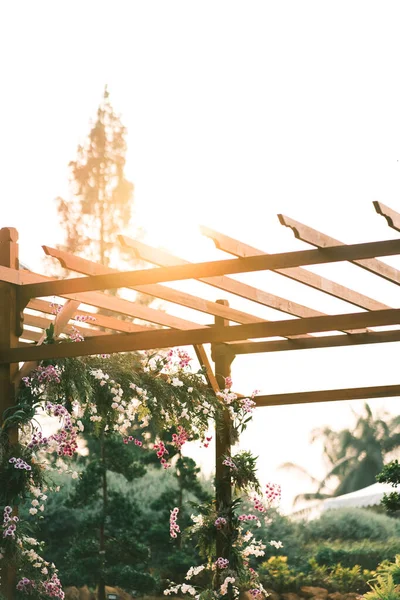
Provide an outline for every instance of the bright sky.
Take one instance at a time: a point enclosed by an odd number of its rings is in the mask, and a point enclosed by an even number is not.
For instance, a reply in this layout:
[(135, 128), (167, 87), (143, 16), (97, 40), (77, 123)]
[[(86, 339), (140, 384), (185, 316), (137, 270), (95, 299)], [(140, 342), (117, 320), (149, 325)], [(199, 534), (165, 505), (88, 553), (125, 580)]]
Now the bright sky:
[[(19, 227), (22, 261), (40, 271), (41, 245), (61, 243), (54, 198), (68, 193), (67, 166), (87, 132), (89, 119), (93, 118), (107, 82), (112, 102), (128, 129), (127, 177), (134, 182), (137, 224), (145, 228), (148, 241), (193, 260), (214, 260), (223, 256), (196, 231), (201, 223), (269, 252), (307, 248), (276, 221), (279, 211), (348, 243), (397, 237), (373, 211), (372, 200), (379, 200), (400, 211), (400, 87), (398, 83), (400, 3), (396, 2), (330, 1), (150, 1), (2, 1), (0, 8), (1, 95), (0, 132), (1, 185), (0, 225)], [(234, 388), (247, 393), (258, 387), (264, 393), (397, 383), (396, 345), (272, 354), (236, 358), (233, 368)], [(308, 485), (276, 470), (281, 461), (296, 460), (318, 476), (324, 472), (319, 446), (309, 446), (309, 431), (316, 426), (345, 427), (355, 423), (351, 408), (360, 409), (362, 402), (260, 409), (242, 442), (259, 454), (262, 480), (279, 479), (284, 487), (284, 503)], [(270, 273), (238, 278), (328, 313), (352, 311), (349, 307)], [(399, 289), (349, 265), (320, 266), (316, 271), (396, 307), (400, 307)], [(277, 313), (234, 300), (232, 306), (270, 318), (278, 318)], [(370, 401), (374, 408), (384, 407), (396, 413), (397, 399)], [(191, 287), (213, 300), (226, 295), (216, 290)], [(208, 317), (195, 316), (199, 322), (211, 322)], [(400, 268), (400, 258), (387, 260)], [(181, 316), (192, 319), (192, 313), (180, 311)], [(203, 463), (209, 469), (212, 454)]]

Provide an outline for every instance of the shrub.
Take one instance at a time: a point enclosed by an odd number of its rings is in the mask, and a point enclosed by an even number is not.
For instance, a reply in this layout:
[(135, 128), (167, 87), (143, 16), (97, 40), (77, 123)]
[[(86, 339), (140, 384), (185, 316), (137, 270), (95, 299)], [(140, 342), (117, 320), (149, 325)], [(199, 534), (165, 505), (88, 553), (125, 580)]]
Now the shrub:
[(400, 586), (396, 586), (394, 582), (391, 574), (384, 576), (378, 576), (375, 584), (370, 586), (373, 589), (364, 595), (364, 600), (398, 600), (400, 596)]
[(366, 540), (352, 544), (337, 543), (325, 544), (321, 544), (313, 548), (309, 546), (307, 550), (316, 560), (318, 564), (332, 567), (339, 563), (345, 567), (350, 568), (358, 565), (363, 569), (375, 570), (380, 563), (388, 560), (392, 562), (400, 551), (400, 538), (390, 538), (384, 541), (373, 542)]
[(331, 592), (355, 592), (362, 593), (368, 589), (367, 583), (376, 574), (370, 571), (363, 570), (358, 566), (347, 568), (339, 564), (331, 568), (323, 565), (319, 565), (315, 559), (310, 560), (305, 572), (296, 570), (288, 565), (287, 557), (283, 556), (276, 556), (263, 563), (259, 569), (259, 572), (262, 584), (267, 588), (271, 588), (278, 592), (292, 591), (296, 591), (302, 586), (321, 586), (326, 588)]
[(378, 514), (370, 510), (357, 508), (349, 508), (345, 509), (330, 510), (322, 514), (320, 518), (314, 521), (310, 521), (304, 529), (304, 533), (306, 541), (317, 540), (347, 540), (356, 541), (368, 539), (369, 540), (386, 540), (391, 537), (396, 536), (400, 536), (400, 524), (398, 520), (386, 515)]

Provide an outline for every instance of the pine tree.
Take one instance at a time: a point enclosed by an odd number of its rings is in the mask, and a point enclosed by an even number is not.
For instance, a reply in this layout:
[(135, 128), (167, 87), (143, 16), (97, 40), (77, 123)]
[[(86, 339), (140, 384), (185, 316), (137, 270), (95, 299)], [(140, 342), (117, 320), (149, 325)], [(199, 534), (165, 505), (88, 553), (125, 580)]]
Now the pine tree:
[(97, 117), (84, 144), (78, 147), (76, 160), (69, 164), (71, 174), (72, 200), (66, 200), (60, 197), (57, 200), (58, 213), (66, 234), (64, 249), (100, 263), (108, 267), (118, 253), (117, 236), (130, 224), (133, 202), (133, 184), (125, 178), (124, 171), (126, 159), (126, 130), (110, 103), (107, 87), (105, 87), (103, 98), (97, 112)]

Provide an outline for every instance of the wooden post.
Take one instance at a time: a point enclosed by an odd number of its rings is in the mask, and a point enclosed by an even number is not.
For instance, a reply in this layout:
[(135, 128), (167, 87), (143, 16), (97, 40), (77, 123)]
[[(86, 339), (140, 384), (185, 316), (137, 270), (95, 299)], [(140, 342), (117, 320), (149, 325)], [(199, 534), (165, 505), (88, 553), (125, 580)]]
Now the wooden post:
[[(230, 456), (231, 450), (231, 422), (229, 412), (225, 409), (223, 412), (221, 422), (216, 423), (216, 477), (215, 481), (216, 491), (216, 506), (218, 514), (226, 513), (232, 502), (232, 495), (230, 471), (229, 467), (222, 464), (225, 456)], [(231, 364), (235, 356), (230, 347), (224, 344), (212, 344), (212, 357), (215, 363), (215, 373), (220, 389), (225, 389), (225, 378), (230, 377), (231, 369)], [(217, 557), (229, 558), (229, 542), (222, 532), (217, 532), (217, 543), (216, 545)], [(229, 321), (221, 317), (215, 316), (215, 326), (229, 326)], [(227, 306), (229, 306), (228, 300), (217, 300), (217, 303)], [(218, 578), (217, 576), (217, 585), (219, 585)]]
[[(18, 337), (16, 331), (16, 286), (0, 281), (0, 349), (9, 349), (18, 345)], [(2, 423), (3, 413), (8, 407), (15, 405), (15, 388), (13, 381), (18, 371), (18, 364), (2, 364), (0, 368), (0, 427)], [(0, 233), (0, 266), (19, 269), (18, 250), (18, 231), (13, 228), (1, 228)], [(7, 600), (13, 600), (16, 588), (16, 573), (14, 568), (3, 569), (0, 572), (0, 590)], [(18, 440), (18, 430), (10, 430), (9, 437), (10, 443), (15, 444)]]

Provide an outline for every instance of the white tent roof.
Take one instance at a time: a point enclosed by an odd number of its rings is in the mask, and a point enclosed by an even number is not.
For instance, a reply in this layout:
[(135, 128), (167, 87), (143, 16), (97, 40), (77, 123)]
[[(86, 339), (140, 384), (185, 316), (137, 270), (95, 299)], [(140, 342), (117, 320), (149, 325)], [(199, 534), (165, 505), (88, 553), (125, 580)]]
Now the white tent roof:
[(347, 507), (366, 507), (380, 504), (384, 494), (388, 494), (397, 490), (390, 484), (375, 483), (365, 488), (351, 493), (336, 497), (323, 500), (317, 500), (309, 503), (303, 508), (290, 513), (290, 517), (296, 520), (301, 519), (311, 520), (319, 517), (322, 512), (333, 509), (337, 509)]
[(380, 503), (385, 493), (389, 494), (391, 492), (395, 491), (395, 488), (390, 484), (376, 483), (357, 491), (333, 498), (327, 499), (321, 502), (321, 507), (322, 511), (345, 507), (364, 507), (376, 505)]

